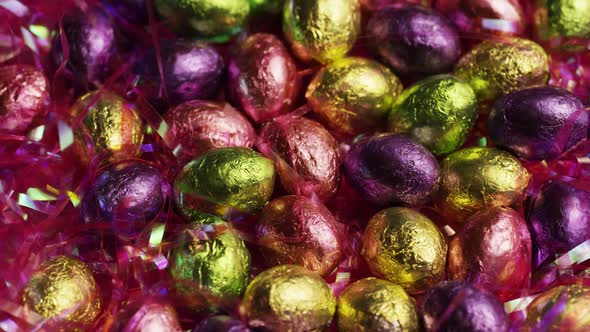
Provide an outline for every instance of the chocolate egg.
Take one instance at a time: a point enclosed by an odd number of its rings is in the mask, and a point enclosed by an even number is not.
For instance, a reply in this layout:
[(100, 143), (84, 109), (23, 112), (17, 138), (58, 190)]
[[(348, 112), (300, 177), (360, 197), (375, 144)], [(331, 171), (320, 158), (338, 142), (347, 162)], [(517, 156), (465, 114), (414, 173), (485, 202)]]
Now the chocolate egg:
[(135, 106), (121, 97), (112, 92), (95, 91), (87, 94), (81, 97), (72, 108), (71, 113), (75, 116), (87, 111), (83, 123), (89, 134), (94, 141), (96, 152), (110, 154), (113, 158), (120, 159), (125, 157), (134, 156), (139, 154), (144, 134), (143, 132), (144, 128), (143, 123)]
[(31, 310), (44, 317), (50, 319), (60, 318), (66, 321), (81, 324), (92, 324), (101, 312), (101, 299), (99, 290), (91, 271), (85, 263), (75, 258), (64, 256), (56, 256), (46, 261), (40, 265), (38, 271), (32, 275), (23, 291), (22, 298), (26, 309)]
[(460, 150), (446, 157), (441, 164), (441, 175), (440, 186), (436, 196), (436, 204), (442, 214), (456, 221), (462, 221), (474, 213), (487, 207), (496, 206), (518, 206), (522, 203), (523, 193), (527, 186), (530, 179), (530, 174), (516, 158), (509, 153), (493, 148), (474, 147)]
[(394, 5), (418, 4), (426, 7), (430, 6), (431, 0), (361, 0), (361, 5), (366, 9), (372, 11), (377, 10)]
[(169, 185), (160, 171), (147, 163), (136, 161), (129, 161), (112, 165), (103, 170), (94, 181), (84, 197), (81, 208), (81, 217), (86, 223), (107, 222), (112, 223), (112, 231), (117, 235), (124, 238), (136, 236), (141, 230), (161, 212), (165, 205), (169, 191)]
[(328, 209), (321, 205), (307, 198), (299, 196), (285, 196), (273, 200), (264, 207), (255, 228), (256, 241), (266, 264), (271, 266), (289, 264), (300, 265), (321, 275), (325, 275), (333, 271), (339, 265), (342, 254), (341, 240), (336, 221)]
[(459, 331), (486, 332), (491, 331), (508, 332), (510, 324), (507, 315), (502, 304), (491, 294), (467, 283), (456, 281), (445, 281), (430, 289), (426, 294), (422, 307), (423, 316), (427, 331), (438, 331), (442, 332)]
[(172, 332), (179, 332), (183, 331), (181, 327), (177, 314), (173, 306), (163, 301), (153, 298), (149, 298), (139, 303), (135, 303), (127, 304), (127, 306), (124, 310), (124, 315), (131, 315), (126, 324), (121, 327), (120, 331), (125, 332), (140, 332), (149, 331)]
[(284, 0), (250, 0), (250, 5), (253, 12), (265, 12), (274, 14), (279, 13), (282, 9)]
[(495, 104), (488, 118), (488, 131), (491, 139), (496, 146), (511, 151), (522, 159), (529, 160), (537, 160), (554, 159), (570, 149), (587, 136), (589, 117), (584, 105), (577, 97), (568, 91), (557, 87), (549, 86), (543, 86), (524, 89), (510, 93), (499, 99)]
[(164, 114), (164, 120), (170, 129), (175, 134), (176, 142), (181, 145), (182, 149), (180, 153), (182, 157), (195, 157), (213, 148), (234, 146), (241, 147), (252, 147), (256, 136), (255, 130), (246, 118), (227, 103), (197, 100), (191, 100), (183, 103), (171, 109)]
[(301, 117), (299, 118), (282, 118), (266, 123), (260, 133), (260, 137), (281, 160), (276, 160), (275, 165), (281, 181), (287, 192), (294, 194), (315, 194), (322, 199), (327, 199), (337, 191), (340, 178), (340, 160), (338, 148), (338, 143), (330, 133), (320, 123)]
[(283, 15), (283, 32), (297, 57), (305, 61), (313, 59), (322, 63), (327, 63), (343, 57), (352, 47), (361, 29), (361, 20), (360, 5), (357, 0), (285, 0)]
[(531, 202), (528, 217), (531, 228), (533, 239), (540, 252), (537, 263), (541, 263), (548, 257), (558, 254), (563, 254), (580, 244), (590, 239), (590, 193), (577, 187), (572, 183), (555, 180), (543, 185), (540, 192)]
[(368, 59), (353, 57), (348, 57), (331, 63), (319, 71), (309, 85), (306, 94), (307, 101), (312, 108), (325, 123), (332, 128), (347, 134), (356, 134), (374, 130), (380, 128), (393, 102), (402, 89), (402, 85), (398, 78), (385, 67), (374, 61)]
[(535, 25), (541, 39), (547, 39), (553, 37), (578, 37), (585, 38), (590, 36), (590, 3), (586, 0), (542, 0), (536, 2), (535, 19)]
[(13, 133), (24, 133), (30, 126), (35, 121), (41, 118), (46, 114), (49, 101), (49, 91), (48, 82), (43, 73), (33, 66), (25, 65), (10, 65), (0, 67), (0, 131), (5, 131)]
[(248, 0), (188, 0), (184, 1), (170, 0), (155, 0), (154, 4), (159, 14), (167, 20), (178, 30), (184, 32), (187, 36), (210, 40), (216, 42), (224, 42), (230, 39), (234, 35), (240, 32), (245, 24), (250, 13), (250, 4)]
[(362, 255), (365, 259), (372, 273), (400, 285), (411, 294), (420, 294), (443, 279), (445, 270), (447, 246), (445, 238), (429, 218), (412, 209), (395, 207), (383, 210), (371, 218), (365, 230), (363, 237)]
[(273, 192), (275, 177), (274, 163), (260, 154), (248, 148), (231, 147), (210, 150), (186, 165), (177, 177), (174, 184), (176, 203), (181, 213), (188, 217), (199, 212), (209, 213), (221, 216), (225, 216), (234, 209), (246, 213), (252, 213), (257, 211), (267, 203)]
[(459, 148), (465, 141), (477, 117), (477, 100), (474, 92), (469, 85), (456, 78), (446, 75), (430, 77), (416, 83), (404, 91), (393, 104), (388, 120), (390, 131), (397, 133), (406, 133), (412, 136), (418, 143), (422, 144), (436, 155), (446, 154)]
[(466, 222), (464, 226), (452, 239), (449, 244), (448, 267), (448, 275), (450, 279), (463, 280), (480, 285), (496, 295), (500, 300), (505, 301), (521, 294), (529, 285), (532, 261), (531, 256), (531, 243), (530, 234), (525, 221), (521, 215), (510, 208), (498, 207), (491, 207), (471, 216)]
[(357, 190), (368, 201), (375, 205), (385, 206), (397, 204), (414, 205), (424, 202), (436, 188), (439, 177), (439, 168), (437, 160), (427, 149), (410, 138), (406, 136), (394, 134), (383, 134), (361, 139), (353, 145), (346, 156), (344, 167), (346, 177), (351, 186)]
[(247, 288), (242, 301), (243, 312), (250, 327), (261, 331), (291, 331), (295, 332), (314, 331), (323, 331), (329, 326), (335, 312), (336, 302), (332, 291), (326, 282), (318, 275), (299, 266), (293, 265), (282, 265), (267, 270), (255, 277), (250, 283)]
[(379, 57), (398, 74), (406, 75), (419, 74), (436, 74), (449, 71), (458, 59), (461, 53), (461, 46), (457, 29), (447, 18), (433, 10), (416, 6), (404, 6), (387, 8), (377, 11), (370, 19), (367, 26), (367, 33), (370, 46)]
[(229, 316), (222, 315), (218, 315), (209, 317), (204, 320), (193, 329), (193, 332), (251, 332), (244, 323), (237, 319), (235, 319)]
[(541, 46), (530, 40), (518, 38), (508, 38), (501, 40), (486, 40), (477, 45), (460, 59), (455, 69), (454, 74), (471, 85), (479, 100), (493, 100), (502, 95), (513, 91), (532, 86), (545, 84), (548, 78), (549, 64), (549, 58)]
[(547, 331), (572, 332), (581, 332), (590, 330), (590, 321), (586, 318), (590, 316), (590, 288), (579, 285), (569, 285), (565, 286), (559, 286), (544, 292), (530, 303), (527, 308), (527, 316), (526, 323), (521, 330), (527, 332), (538, 331), (543, 330)]
[(294, 61), (280, 39), (271, 34), (258, 33), (252, 35), (242, 42), (232, 59), (229, 66), (229, 90), (232, 98), (242, 110), (248, 114), (255, 122), (263, 122), (290, 111), (297, 97), (298, 85), (297, 69)]
[(339, 296), (337, 306), (338, 328), (340, 332), (373, 331), (401, 331), (416, 332), (421, 330), (417, 315), (414, 300), (399, 286), (390, 282), (373, 278), (366, 278), (355, 282), (346, 288)]

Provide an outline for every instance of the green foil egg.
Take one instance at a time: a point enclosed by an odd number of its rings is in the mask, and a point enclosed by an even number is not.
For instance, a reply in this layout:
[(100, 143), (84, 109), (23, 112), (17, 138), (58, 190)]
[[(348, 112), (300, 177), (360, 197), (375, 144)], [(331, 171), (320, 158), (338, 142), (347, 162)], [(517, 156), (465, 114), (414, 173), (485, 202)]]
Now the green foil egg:
[(459, 60), (454, 73), (457, 77), (465, 81), (472, 87), (480, 101), (491, 101), (504, 94), (527, 87), (538, 85), (543, 85), (547, 82), (549, 75), (549, 57), (543, 48), (535, 42), (516, 37), (502, 40), (486, 40), (476, 46)]
[(586, 37), (590, 36), (590, 1), (586, 0), (538, 0), (535, 13), (535, 21), (540, 37), (544, 39), (558, 36), (569, 37)]
[(160, 15), (169, 21), (174, 27), (192, 37), (196, 37), (216, 42), (222, 42), (226, 41), (242, 30), (250, 13), (250, 0), (155, 0), (154, 4)]
[(352, 48), (361, 29), (361, 20), (360, 5), (358, 0), (286, 0), (283, 11), (283, 31), (296, 56), (305, 61), (314, 59), (322, 63), (327, 63), (342, 57)]
[(306, 94), (307, 101), (313, 109), (328, 126), (341, 132), (349, 134), (357, 134), (376, 129), (382, 126), (393, 103), (398, 94), (402, 91), (403, 87), (399, 79), (386, 67), (372, 60), (355, 57), (347, 57), (336, 61), (328, 65), (319, 71), (309, 85)]
[(477, 116), (477, 101), (475, 93), (468, 84), (454, 77), (447, 75), (440, 75), (431, 77), (418, 82), (404, 91), (396, 100), (389, 115), (388, 122), (390, 131), (397, 133), (408, 133), (418, 142), (426, 147), (436, 155), (446, 154), (455, 150), (463, 144), (472, 127)]
[(190, 218), (200, 212), (221, 216), (226, 216), (233, 210), (244, 213), (252, 213), (262, 208), (269, 200), (273, 191), (275, 179), (275, 170), (272, 161), (251, 149), (236, 147), (227, 147), (210, 150), (187, 164), (177, 177), (174, 184), (176, 203), (180, 213)]

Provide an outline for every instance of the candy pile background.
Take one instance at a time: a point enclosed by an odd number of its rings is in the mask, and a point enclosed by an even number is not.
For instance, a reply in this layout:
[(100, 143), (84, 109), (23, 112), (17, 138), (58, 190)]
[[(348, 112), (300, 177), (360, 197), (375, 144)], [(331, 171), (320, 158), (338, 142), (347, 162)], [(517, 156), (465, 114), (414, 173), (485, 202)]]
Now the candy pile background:
[(590, 331), (590, 158), (588, 105), (590, 93), (590, 0), (361, 0), (60, 0), (0, 0), (0, 330), (14, 331)]

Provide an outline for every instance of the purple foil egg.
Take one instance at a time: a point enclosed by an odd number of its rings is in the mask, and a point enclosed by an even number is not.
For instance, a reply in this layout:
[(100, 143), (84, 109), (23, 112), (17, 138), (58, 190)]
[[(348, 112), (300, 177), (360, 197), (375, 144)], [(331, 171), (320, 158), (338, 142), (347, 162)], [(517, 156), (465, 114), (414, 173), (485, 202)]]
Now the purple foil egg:
[(370, 45), (378, 56), (397, 73), (402, 75), (423, 74), (437, 74), (449, 71), (458, 59), (461, 51), (461, 45), (457, 29), (447, 18), (433, 10), (416, 6), (408, 6), (397, 8), (389, 8), (378, 11), (371, 17), (367, 26), (367, 32)]
[(549, 86), (543, 86), (524, 89), (510, 93), (499, 99), (495, 104), (488, 118), (488, 131), (493, 142), (498, 146), (514, 153), (519, 157), (526, 160), (535, 160), (554, 159), (570, 149), (587, 136), (589, 117), (582, 102), (574, 95), (568, 91), (557, 87)]
[(279, 39), (273, 35), (264, 33), (258, 33), (249, 37), (240, 45), (229, 66), (229, 88), (232, 100), (256, 122), (267, 121), (290, 110), (294, 103), (298, 91), (297, 68), (287, 49)]
[(146, 0), (101, 0), (101, 2), (106, 8), (110, 12), (118, 16), (126, 21), (131, 23), (143, 25), (147, 24), (148, 20), (148, 13), (146, 4)]
[(346, 177), (350, 184), (368, 201), (379, 206), (387, 206), (396, 204), (413, 205), (423, 203), (436, 188), (439, 177), (439, 168), (437, 160), (430, 151), (407, 136), (386, 134), (366, 138), (354, 144), (346, 156), (344, 165)]
[(250, 332), (250, 330), (244, 323), (237, 319), (233, 318), (229, 316), (221, 315), (216, 316), (208, 317), (196, 326), (193, 330), (193, 332)]
[(144, 332), (148, 331), (169, 332), (179, 332), (183, 331), (180, 324), (177, 313), (172, 305), (156, 298), (149, 298), (143, 301), (129, 303), (125, 306), (120, 314), (116, 317), (112, 331), (129, 332)]
[(85, 223), (102, 222), (112, 222), (112, 231), (118, 236), (124, 238), (136, 236), (144, 227), (158, 215), (165, 205), (167, 195), (170, 189), (166, 180), (160, 171), (146, 163), (137, 161), (129, 161), (111, 165), (100, 173), (86, 194), (81, 207), (81, 216)]
[(543, 185), (540, 192), (531, 202), (528, 218), (532, 231), (532, 237), (538, 249), (537, 265), (544, 262), (549, 256), (566, 252), (585, 241), (590, 239), (590, 192), (580, 189), (569, 183), (557, 180), (553, 180)]
[(467, 283), (455, 281), (445, 281), (432, 288), (427, 292), (422, 306), (425, 325), (427, 331), (450, 332), (450, 331), (481, 332), (501, 332), (508, 331), (509, 327), (509, 320), (502, 304), (494, 296)]

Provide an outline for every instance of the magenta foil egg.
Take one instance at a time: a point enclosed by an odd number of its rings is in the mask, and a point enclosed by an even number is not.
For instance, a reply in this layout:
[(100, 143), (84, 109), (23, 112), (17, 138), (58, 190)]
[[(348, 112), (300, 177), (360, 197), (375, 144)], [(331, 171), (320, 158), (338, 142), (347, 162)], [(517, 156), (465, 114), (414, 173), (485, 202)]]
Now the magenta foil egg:
[[(128, 319), (125, 325), (120, 328), (114, 330), (122, 332), (147, 332), (151, 331), (166, 332), (179, 332), (183, 331), (180, 324), (177, 314), (173, 306), (168, 303), (155, 299), (149, 298), (142, 302), (128, 304), (121, 316), (125, 316), (132, 315)], [(116, 322), (121, 325), (120, 321), (127, 317), (119, 317)]]
[(290, 111), (297, 95), (298, 87), (297, 69), (294, 61), (280, 39), (270, 34), (258, 33), (252, 35), (241, 43), (231, 60), (229, 67), (229, 91), (234, 102), (256, 122), (261, 122), (269, 120), (276, 116)]

